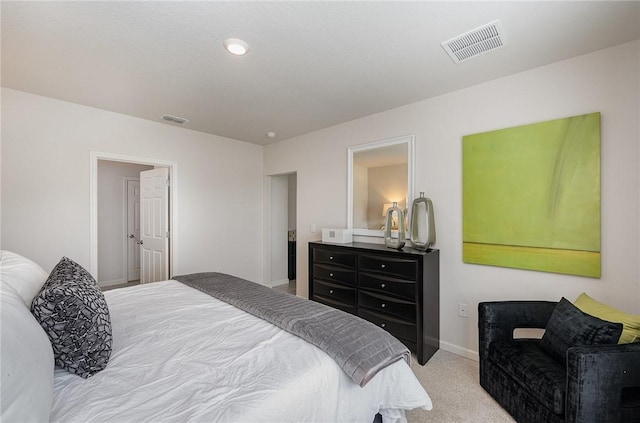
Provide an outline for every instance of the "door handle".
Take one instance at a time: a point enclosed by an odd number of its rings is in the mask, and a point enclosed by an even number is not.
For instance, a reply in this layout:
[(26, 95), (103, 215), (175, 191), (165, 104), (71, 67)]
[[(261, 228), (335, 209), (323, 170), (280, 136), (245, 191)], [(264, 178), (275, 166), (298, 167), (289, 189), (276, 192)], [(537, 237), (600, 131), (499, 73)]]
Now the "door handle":
[(129, 238), (133, 239), (134, 238), (134, 234), (130, 234), (129, 237)]
[(143, 245), (143, 241), (141, 240), (137, 241), (136, 240), (136, 244), (141, 245)]

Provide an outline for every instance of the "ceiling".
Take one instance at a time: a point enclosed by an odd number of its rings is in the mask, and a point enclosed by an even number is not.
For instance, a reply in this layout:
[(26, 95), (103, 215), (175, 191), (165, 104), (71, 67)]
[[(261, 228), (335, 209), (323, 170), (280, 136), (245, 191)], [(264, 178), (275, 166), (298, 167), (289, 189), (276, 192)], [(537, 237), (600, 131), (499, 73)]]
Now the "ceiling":
[[(189, 119), (182, 127), (263, 145), (558, 61), (640, 38), (640, 2), (594, 1), (508, 2), (340, 2), (119, 2), (115, 1), (25, 2), (1, 1), (2, 27), (1, 86), (160, 122), (164, 113)], [(455, 65), (439, 43), (497, 19), (501, 20), (508, 46)], [(251, 46), (247, 56), (232, 56), (223, 49), (222, 40), (231, 37), (243, 39)], [(273, 139), (265, 134), (270, 131), (277, 133)]]

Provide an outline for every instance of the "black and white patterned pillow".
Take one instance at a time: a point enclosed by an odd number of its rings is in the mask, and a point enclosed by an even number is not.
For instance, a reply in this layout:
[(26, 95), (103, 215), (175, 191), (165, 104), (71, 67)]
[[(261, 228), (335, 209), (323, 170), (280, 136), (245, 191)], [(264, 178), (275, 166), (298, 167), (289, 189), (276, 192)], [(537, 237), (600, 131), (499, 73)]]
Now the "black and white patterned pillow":
[(55, 266), (38, 295), (34, 299), (31, 306), (32, 313), (46, 332), (52, 344), (56, 365), (84, 378), (88, 378), (106, 367), (112, 350), (112, 336), (109, 312), (103, 295), (95, 280), (83, 267), (64, 256), (59, 263)]

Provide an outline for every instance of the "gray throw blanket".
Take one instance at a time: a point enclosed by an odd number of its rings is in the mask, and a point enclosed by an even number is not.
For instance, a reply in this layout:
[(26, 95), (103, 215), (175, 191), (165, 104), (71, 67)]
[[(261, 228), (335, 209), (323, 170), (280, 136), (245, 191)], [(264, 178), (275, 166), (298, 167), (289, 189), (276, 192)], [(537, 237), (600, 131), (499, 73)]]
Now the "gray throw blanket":
[(233, 276), (221, 273), (198, 273), (186, 275), (175, 276), (174, 279), (232, 305), (246, 312), (263, 319), (305, 340), (326, 352), (356, 384), (363, 386), (381, 369), (401, 359), (410, 362), (410, 353), (406, 346), (382, 329), (371, 323), (360, 318), (322, 304), (297, 297)]

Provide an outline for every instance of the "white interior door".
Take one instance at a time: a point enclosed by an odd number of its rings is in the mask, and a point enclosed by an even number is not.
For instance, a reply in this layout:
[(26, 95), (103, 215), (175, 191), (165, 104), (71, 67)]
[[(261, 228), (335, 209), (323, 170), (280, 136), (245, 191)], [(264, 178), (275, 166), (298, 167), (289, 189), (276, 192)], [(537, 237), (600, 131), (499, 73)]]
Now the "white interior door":
[(169, 277), (168, 259), (169, 247), (169, 229), (168, 225), (169, 219), (169, 168), (157, 168), (156, 169), (140, 172), (141, 204), (140, 222), (141, 228), (140, 242), (141, 262), (141, 283), (146, 283), (165, 280)]
[(127, 179), (127, 281), (140, 280), (140, 249), (137, 241), (140, 240), (140, 183), (139, 179)]

